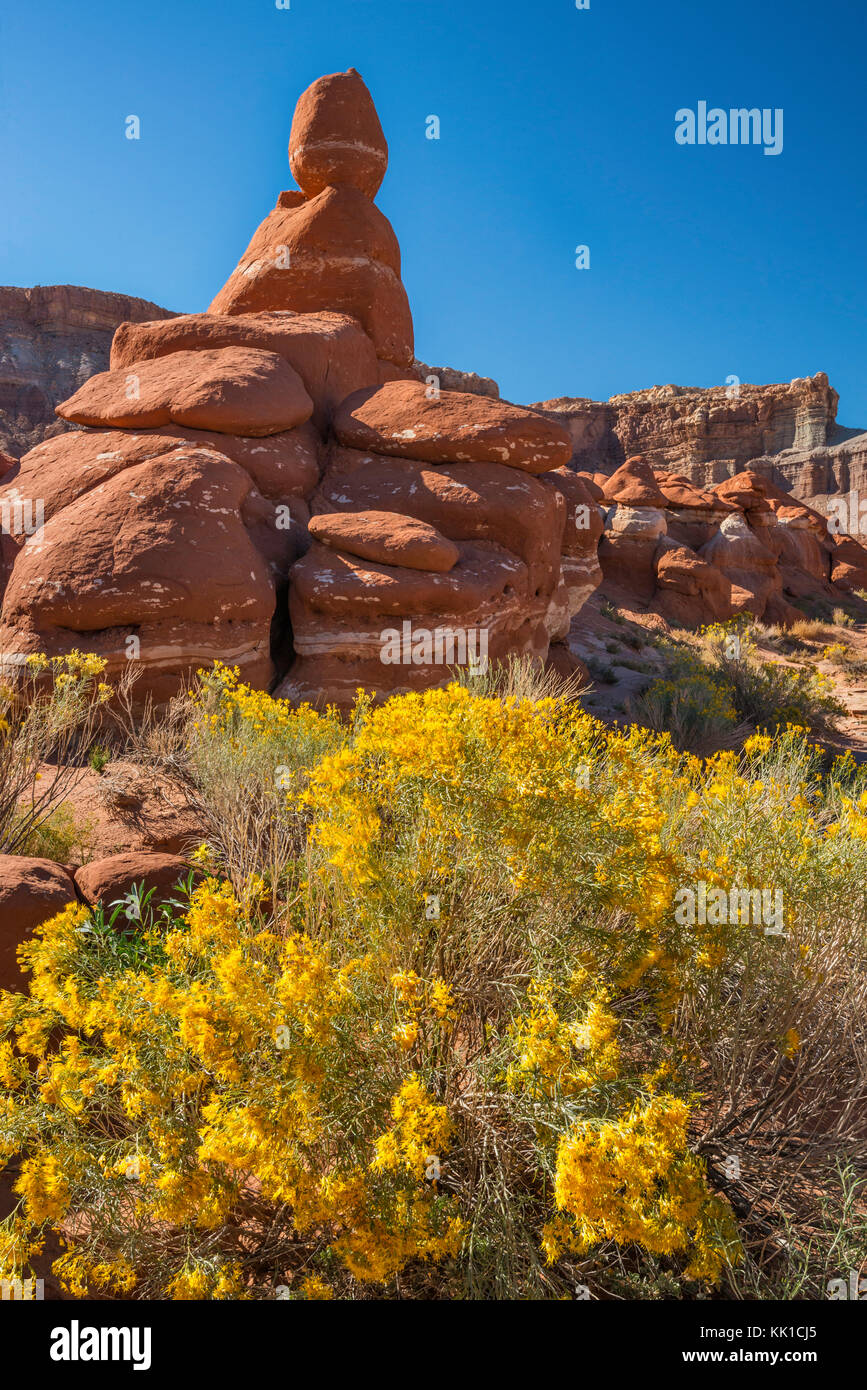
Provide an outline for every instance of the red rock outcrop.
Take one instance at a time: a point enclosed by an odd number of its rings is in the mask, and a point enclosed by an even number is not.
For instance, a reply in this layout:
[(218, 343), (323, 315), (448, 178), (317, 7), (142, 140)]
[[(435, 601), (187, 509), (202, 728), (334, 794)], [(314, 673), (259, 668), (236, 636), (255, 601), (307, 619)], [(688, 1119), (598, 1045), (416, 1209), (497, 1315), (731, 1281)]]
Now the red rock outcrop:
[(642, 453), (655, 470), (679, 472), (703, 487), (721, 481), (746, 467), (752, 460), (790, 450), (807, 450), (826, 445), (834, 427), (838, 398), (823, 372), (811, 378), (799, 378), (785, 384), (763, 386), (734, 382), (726, 386), (697, 388), (669, 385), (613, 396), (606, 402), (568, 398), (540, 402), (537, 407), (568, 426), (573, 437), (575, 466), (593, 471), (612, 472), (626, 456)]
[(565, 426), (573, 441), (572, 467), (592, 473), (611, 474), (628, 456), (641, 451), (657, 472), (675, 472), (700, 488), (709, 488), (746, 469), (761, 476), (793, 496), (810, 502), (827, 517), (832, 499), (853, 490), (867, 498), (867, 431), (843, 428), (836, 423), (838, 397), (824, 372), (767, 387), (735, 382), (720, 387), (696, 388), (668, 385), (611, 397), (606, 403), (583, 398), (559, 398), (539, 403), (534, 407)]
[(749, 595), (735, 586), (723, 572), (691, 549), (666, 538), (660, 544), (656, 558), (656, 575), (655, 610), (674, 626), (696, 627), (713, 620), (724, 620), (747, 607)]
[(400, 276), (400, 250), (389, 221), (361, 191), (344, 182), (290, 207), (278, 205), (259, 227), (237, 268), (210, 306), (210, 313), (235, 315), (278, 309), (309, 313), (331, 308), (356, 317), (373, 342), (378, 357), (399, 367), (410, 367), (413, 361), (413, 326), (408, 300)]
[[(298, 103), (290, 139), (290, 163), (301, 190), (282, 193), (208, 312), (119, 326), (108, 369), (80, 385), (57, 412), (82, 430), (32, 449), (0, 482), (0, 505), (17, 514), (38, 503), (38, 524), (14, 526), (4, 536), (0, 643), (20, 653), (85, 647), (107, 657), (109, 676), (138, 659), (145, 676), (136, 691), (163, 700), (197, 667), (218, 659), (240, 666), (244, 680), (293, 696), (350, 703), (359, 684), (382, 692), (448, 678), (448, 667), (522, 651), (543, 659), (602, 576), (595, 551), (603, 522), (593, 489), (565, 469), (573, 448), (568, 431), (538, 412), (500, 400), (495, 383), (415, 362), (410, 309), (400, 278), (400, 248), (391, 226), (373, 202), (387, 165), (387, 148), (371, 98), (359, 75), (353, 70), (314, 82)], [(286, 672), (290, 624), (296, 660)]]
[(354, 317), (328, 311), (300, 314), (290, 311), (279, 311), (238, 316), (209, 314), (186, 315), (162, 322), (122, 324), (113, 338), (110, 363), (112, 370), (131, 369), (132, 363), (181, 351), (237, 347), (244, 347), (279, 354), (297, 372), (314, 404), (313, 421), (321, 431), (328, 428), (334, 409), (353, 391), (376, 380), (378, 368), (373, 344)]
[(430, 572), (445, 573), (453, 569), (460, 557), (458, 548), (431, 525), (415, 518), (382, 511), (360, 511), (347, 514), (336, 513), (316, 515), (309, 520), (308, 529), (313, 538), (337, 551), (344, 551), (358, 558)]
[(265, 686), (274, 674), (269, 653), (269, 630), (274, 607), (274, 587), (267, 564), (245, 529), (242, 510), (254, 490), (248, 474), (223, 454), (203, 449), (183, 447), (125, 468), (79, 497), (46, 521), (35, 543), (20, 549), (4, 596), (0, 644), (7, 650), (54, 654), (84, 646), (107, 659), (110, 670), (120, 669), (131, 651), (145, 664), (146, 687), (155, 698), (164, 699), (177, 691), (180, 671), (218, 659), (239, 665), (254, 685)]
[(329, 187), (348, 183), (370, 199), (374, 198), (384, 178), (388, 161), (388, 146), (368, 89), (355, 68), (350, 68), (347, 72), (328, 75), (317, 80), (302, 94), (296, 106), (289, 138), (289, 164), (293, 175), (306, 197), (312, 197)]
[(639, 508), (658, 508), (666, 506), (666, 499), (649, 464), (644, 456), (639, 455), (628, 459), (606, 480), (602, 488), (603, 497), (606, 501)]
[(867, 549), (851, 537), (831, 536), (831, 583), (843, 591), (867, 590)]
[(603, 589), (614, 601), (644, 607), (676, 625), (689, 627), (726, 619), (746, 610), (770, 623), (788, 624), (802, 615), (796, 600), (839, 602), (844, 590), (862, 587), (867, 574), (867, 551), (851, 539), (832, 536), (821, 513), (798, 501), (761, 474), (748, 469), (709, 489), (700, 489), (683, 476), (650, 470), (646, 458), (629, 459), (604, 481), (604, 507), (611, 497), (632, 499), (609, 504), (599, 554), (604, 576)]
[(551, 627), (551, 637), (557, 639), (566, 636), (572, 619), (602, 582), (602, 572), (599, 561), (599, 543), (604, 529), (604, 519), (596, 494), (601, 491), (565, 466), (539, 475), (539, 480), (561, 493), (566, 505), (561, 554), (561, 574), (565, 595), (557, 595), (564, 608), (559, 631)]
[(59, 415), (75, 423), (101, 428), (151, 428), (173, 423), (189, 428), (256, 437), (276, 434), (304, 423), (312, 414), (313, 404), (298, 373), (278, 354), (249, 348), (227, 347), (214, 350), (178, 351), (95, 376), (57, 408)]

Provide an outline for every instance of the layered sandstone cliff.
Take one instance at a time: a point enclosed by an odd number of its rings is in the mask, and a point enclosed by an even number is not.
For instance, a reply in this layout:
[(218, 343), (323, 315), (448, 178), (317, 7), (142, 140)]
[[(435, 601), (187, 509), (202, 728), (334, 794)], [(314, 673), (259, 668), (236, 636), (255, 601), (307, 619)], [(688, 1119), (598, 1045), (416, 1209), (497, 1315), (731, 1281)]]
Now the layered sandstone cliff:
[(760, 386), (741, 383), (705, 389), (668, 385), (611, 397), (606, 403), (583, 398), (557, 398), (534, 406), (566, 426), (573, 440), (573, 468), (610, 474), (629, 457), (641, 453), (654, 469), (676, 471), (701, 488), (711, 486), (749, 468), (802, 500), (867, 487), (867, 432), (843, 429), (836, 424), (837, 396), (824, 373), (796, 379), (789, 383)]
[(69, 424), (55, 415), (55, 406), (78, 389), (90, 376), (107, 368), (113, 334), (121, 322), (170, 318), (170, 312), (150, 302), (125, 295), (66, 285), (26, 287), (0, 287), (0, 451), (17, 458), (43, 441), (69, 429)]

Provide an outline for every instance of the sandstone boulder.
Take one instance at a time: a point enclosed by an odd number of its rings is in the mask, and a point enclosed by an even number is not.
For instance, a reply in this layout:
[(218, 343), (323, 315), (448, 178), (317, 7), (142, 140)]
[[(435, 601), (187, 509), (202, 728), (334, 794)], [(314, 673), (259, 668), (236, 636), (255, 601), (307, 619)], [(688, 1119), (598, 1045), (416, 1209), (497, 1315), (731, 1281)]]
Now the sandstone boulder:
[(750, 610), (758, 617), (762, 617), (772, 596), (781, 596), (782, 584), (775, 555), (757, 536), (741, 513), (733, 513), (723, 521), (718, 532), (700, 551), (701, 558), (717, 568), (734, 584), (750, 593), (754, 599)]
[(735, 504), (722, 498), (716, 493), (697, 487), (686, 476), (672, 473), (656, 474), (658, 484), (666, 502), (667, 534), (678, 543), (695, 551), (711, 539), (725, 517), (738, 509)]
[(663, 510), (643, 504), (638, 506), (617, 503), (609, 511), (606, 522), (606, 530), (618, 536), (629, 537), (637, 541), (654, 541), (667, 532), (667, 518)]
[(688, 547), (675, 544), (664, 537), (656, 556), (657, 593), (654, 609), (676, 626), (694, 627), (710, 621), (723, 621), (733, 616), (736, 609), (732, 599), (732, 584), (720, 570), (708, 563)]
[[(263, 495), (277, 503), (310, 496), (319, 480), (321, 441), (318, 433), (309, 422), (292, 430), (260, 438), (255, 438), (189, 430), (171, 424), (154, 431), (82, 430), (49, 439), (22, 457), (9, 479), (0, 483), (0, 504), (7, 499), (11, 507), (16, 496), (29, 500), (38, 498), (46, 521), (98, 485), (133, 466), (172, 453), (186, 444), (222, 454), (242, 467)], [(3, 540), (15, 554), (28, 537), (4, 535)]]
[(35, 928), (49, 920), (69, 904), (77, 901), (73, 880), (63, 867), (47, 859), (1, 854), (0, 859), (0, 989), (16, 991), (26, 990), (28, 977), (20, 970), (16, 955), (17, 948), (28, 938)]
[(597, 503), (603, 503), (605, 499), (604, 489), (599, 479), (602, 478), (602, 482), (607, 481), (603, 475), (596, 476), (585, 471), (578, 470), (575, 474), (576, 477), (581, 479), (590, 494)]
[(91, 862), (76, 871), (75, 882), (82, 899), (91, 906), (101, 902), (104, 912), (109, 916), (112, 904), (128, 897), (133, 888), (143, 884), (145, 893), (151, 889), (156, 890), (150, 904), (154, 906), (178, 897), (177, 886), (189, 875), (189, 866), (182, 857), (168, 854), (130, 851)]
[(296, 106), (289, 138), (289, 162), (292, 173), (304, 193), (311, 198), (330, 185), (350, 184), (371, 200), (376, 194), (384, 177), (388, 160), (388, 148), (373, 101), (363, 80), (354, 68), (320, 78), (303, 92)]
[(738, 505), (721, 495), (719, 491), (710, 491), (694, 485), (686, 476), (672, 473), (656, 474), (657, 484), (665, 499), (667, 506), (674, 511), (696, 512), (702, 514), (709, 512), (723, 516), (738, 509)]
[(643, 456), (639, 455), (628, 459), (604, 482), (603, 491), (606, 500), (637, 508), (643, 507), (664, 508), (666, 504), (666, 499), (647, 460)]
[(833, 548), (831, 555), (831, 582), (840, 589), (849, 592), (867, 588), (867, 550), (853, 538), (848, 536), (832, 536)]
[(355, 392), (337, 410), (333, 424), (338, 440), (345, 446), (436, 463), (466, 462), (503, 464), (530, 474), (543, 473), (566, 464), (572, 451), (568, 435), (561, 428), (532, 411), (498, 399), (457, 392), (441, 391), (431, 398), (426, 387), (419, 382), (391, 382), (375, 390)]
[(311, 536), (322, 544), (360, 558), (379, 562), (383, 564), (433, 572), (449, 572), (460, 558), (457, 546), (428, 523), (412, 517), (381, 511), (361, 511), (352, 513), (321, 514), (310, 519), (309, 528)]
[(180, 447), (171, 454), (132, 467), (105, 482), (46, 523), (38, 550), (21, 553), (5, 598), (4, 617), (31, 617), (48, 625), (85, 631), (155, 619), (184, 618), (193, 621), (260, 620), (271, 616), (271, 587), (237, 516), (251, 485), (243, 470), (219, 453)]
[(460, 560), (449, 573), (434, 573), (377, 564), (315, 544), (291, 572), (290, 607), (297, 660), (276, 693), (296, 701), (331, 702), (349, 708), (359, 686), (379, 692), (417, 689), (448, 680), (454, 666), (484, 666), (514, 651), (544, 658), (549, 642), (546, 620), (550, 599), (532, 595), (525, 563), (494, 542), (460, 542)]
[(84, 646), (109, 660), (110, 669), (123, 669), (129, 657), (179, 683), (190, 670), (218, 658), (245, 667), (254, 683), (266, 684), (272, 672), (268, 651), (268, 631), (274, 607), (274, 589), (267, 566), (248, 535), (240, 515), (252, 489), (248, 475), (223, 454), (181, 446), (173, 452), (129, 468), (93, 488), (47, 521), (35, 547), (20, 551), (3, 601), (1, 639), (18, 651), (43, 650), (53, 654)]
[(377, 383), (379, 367), (373, 344), (356, 319), (346, 314), (323, 311), (305, 314), (286, 310), (245, 314), (193, 314), (143, 323), (121, 323), (112, 341), (110, 366), (113, 370), (130, 369), (134, 363), (181, 351), (242, 347), (277, 353), (297, 372), (314, 404), (314, 421), (320, 429), (327, 428), (334, 409), (351, 391)]
[(452, 541), (489, 541), (500, 545), (527, 564), (530, 588), (534, 595), (550, 595), (556, 586), (566, 509), (563, 497), (538, 479), (497, 463), (428, 465), (419, 460), (386, 457), (335, 447), (311, 506), (314, 515), (329, 511), (352, 512), (371, 510), (397, 512), (426, 522)]
[[(645, 503), (633, 506), (618, 502), (610, 508), (599, 548), (599, 559), (606, 587), (611, 587), (620, 595), (627, 593), (646, 603), (651, 600), (656, 588), (655, 556), (658, 541), (666, 532), (667, 525), (664, 511)], [(644, 488), (638, 495), (649, 496), (651, 491)], [(636, 490), (630, 485), (625, 489), (635, 495)]]
[(100, 427), (148, 428), (173, 423), (192, 428), (242, 435), (265, 436), (293, 428), (310, 418), (314, 406), (297, 372), (279, 354), (247, 348), (228, 347), (214, 350), (173, 352), (165, 356), (133, 363), (124, 369), (102, 373), (90, 379), (74, 396), (57, 407), (58, 414), (75, 423)]
[(717, 497), (732, 504), (749, 514), (769, 513), (771, 509), (769, 501), (766, 481), (760, 474), (746, 470), (716, 485), (713, 490)]

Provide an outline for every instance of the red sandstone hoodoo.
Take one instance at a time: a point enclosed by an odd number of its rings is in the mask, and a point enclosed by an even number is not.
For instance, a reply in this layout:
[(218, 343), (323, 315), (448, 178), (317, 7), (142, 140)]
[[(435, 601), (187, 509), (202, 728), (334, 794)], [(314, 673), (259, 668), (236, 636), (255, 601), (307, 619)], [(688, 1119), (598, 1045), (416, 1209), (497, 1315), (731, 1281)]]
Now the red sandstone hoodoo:
[[(36, 536), (6, 536), (1, 645), (19, 652), (94, 649), (116, 670), (136, 650), (146, 677), (137, 688), (164, 699), (196, 668), (218, 659), (240, 666), (244, 680), (291, 697), (350, 703), (359, 684), (380, 692), (429, 685), (449, 672), (415, 653), (407, 663), (383, 660), (384, 632), (400, 629), (483, 631), (489, 658), (525, 651), (543, 658), (602, 577), (595, 553), (602, 522), (594, 500), (566, 465), (572, 448), (567, 430), (538, 412), (491, 397), (447, 389), (414, 359), (412, 323), (394, 231), (373, 201), (387, 169), (388, 148), (370, 95), (356, 70), (320, 78), (300, 97), (292, 124), (288, 159), (300, 191), (283, 192), (207, 312), (119, 326), (109, 366), (58, 407), (60, 417), (82, 428), (32, 449), (6, 476), (0, 494), (42, 498), (45, 524)], [(278, 655), (288, 649), (289, 624), (295, 657), (288, 670)]]
[[(645, 399), (631, 405), (619, 430), (625, 439), (647, 440), (657, 472), (641, 454), (607, 466), (617, 439), (610, 421), (608, 454), (583, 402), (549, 402), (535, 409), (461, 390), (417, 361), (397, 237), (373, 201), (387, 169), (388, 149), (372, 100), (355, 69), (315, 81), (297, 102), (288, 156), (299, 189), (282, 193), (207, 312), (120, 324), (107, 370), (86, 381), (56, 412), (76, 428), (3, 465), (0, 506), (38, 501), (45, 523), (33, 534), (3, 534), (0, 651), (61, 653), (75, 647), (96, 651), (114, 672), (135, 652), (145, 675), (137, 690), (163, 700), (198, 668), (219, 660), (241, 667), (242, 679), (290, 698), (350, 704), (359, 685), (381, 693), (430, 685), (449, 676), (438, 653), (479, 649), (478, 634), (489, 660), (517, 652), (544, 658), (605, 575), (606, 590), (683, 625), (748, 611), (780, 623), (793, 617), (792, 598), (858, 588), (867, 583), (867, 554), (856, 541), (830, 534), (819, 513), (787, 496), (761, 472), (697, 478), (684, 451), (714, 448), (748, 426), (750, 449), (806, 439), (809, 424), (831, 410), (828, 381), (816, 379), (737, 403), (687, 400), (662, 444), (652, 432)], [(397, 660), (389, 634), (402, 634)]]

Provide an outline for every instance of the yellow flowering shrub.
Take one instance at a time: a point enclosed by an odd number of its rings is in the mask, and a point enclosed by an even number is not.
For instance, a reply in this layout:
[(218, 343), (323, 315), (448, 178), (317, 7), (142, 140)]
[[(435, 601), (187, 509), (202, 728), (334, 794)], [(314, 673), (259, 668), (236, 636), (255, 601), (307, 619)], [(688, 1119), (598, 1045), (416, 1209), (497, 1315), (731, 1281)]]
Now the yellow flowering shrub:
[[(22, 1273), (52, 1229), (67, 1242), (56, 1271), (71, 1290), (178, 1299), (371, 1297), (374, 1291), (436, 1289), (449, 1297), (559, 1296), (592, 1261), (603, 1284), (612, 1247), (636, 1265), (664, 1261), (673, 1278), (710, 1283), (728, 1278), (742, 1251), (730, 1208), (711, 1172), (741, 1135), (748, 1145), (756, 1105), (775, 1123), (791, 1122), (794, 1067), (812, 1118), (841, 1113), (831, 1084), (820, 1093), (810, 1069), (831, 1038), (843, 1077), (867, 1076), (856, 1026), (864, 967), (867, 801), (861, 774), (843, 759), (829, 771), (799, 726), (704, 760), (677, 752), (665, 734), (606, 728), (566, 699), (481, 696), (460, 685), (395, 698), (376, 708), (363, 696), (349, 722), (245, 690), (234, 673), (217, 667), (195, 695), (188, 765), (202, 788), (235, 787), (248, 774), (254, 818), (266, 806), (273, 857), (264, 865), (227, 835), (209, 837), (194, 857), (208, 876), (164, 924), (118, 938), (96, 910), (68, 907), (21, 949), (30, 993), (0, 996), (0, 1160), (11, 1163), (19, 1205), (0, 1227), (2, 1273)], [(704, 910), (743, 891), (760, 916)], [(852, 979), (832, 973), (844, 941)]]

